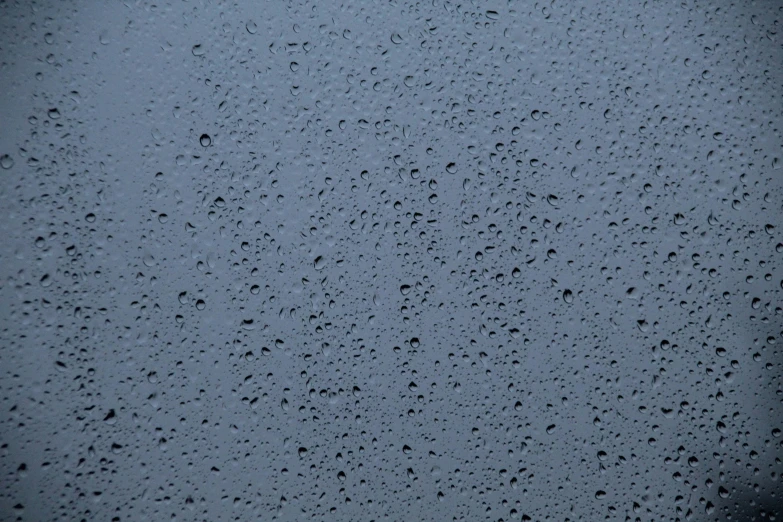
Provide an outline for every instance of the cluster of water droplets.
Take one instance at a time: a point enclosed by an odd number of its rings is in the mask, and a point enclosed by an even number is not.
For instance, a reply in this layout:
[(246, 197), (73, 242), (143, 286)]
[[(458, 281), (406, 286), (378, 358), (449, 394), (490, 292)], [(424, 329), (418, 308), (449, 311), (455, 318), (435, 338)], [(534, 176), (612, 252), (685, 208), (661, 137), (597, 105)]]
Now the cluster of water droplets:
[(781, 253), (780, 9), (772, 5), (711, 5), (700, 3), (463, 4), (434, 2), (207, 4), (120, 4), (100, 8), (96, 18), (79, 5), (0, 6), (3, 49), (4, 130), (0, 134), (2, 229), (2, 430), (0, 514), (8, 520), (729, 520), (779, 520), (781, 459)]

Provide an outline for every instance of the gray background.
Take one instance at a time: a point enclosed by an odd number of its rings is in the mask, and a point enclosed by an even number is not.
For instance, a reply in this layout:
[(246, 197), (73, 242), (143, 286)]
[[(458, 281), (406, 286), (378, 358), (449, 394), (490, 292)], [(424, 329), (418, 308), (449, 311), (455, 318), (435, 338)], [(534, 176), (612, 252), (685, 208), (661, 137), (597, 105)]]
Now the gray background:
[(0, 515), (7, 520), (728, 520), (781, 520), (781, 480), (781, 186), (782, 5), (778, 2), (444, 2), (422, 2), (0, 2), (0, 205), (1, 401)]

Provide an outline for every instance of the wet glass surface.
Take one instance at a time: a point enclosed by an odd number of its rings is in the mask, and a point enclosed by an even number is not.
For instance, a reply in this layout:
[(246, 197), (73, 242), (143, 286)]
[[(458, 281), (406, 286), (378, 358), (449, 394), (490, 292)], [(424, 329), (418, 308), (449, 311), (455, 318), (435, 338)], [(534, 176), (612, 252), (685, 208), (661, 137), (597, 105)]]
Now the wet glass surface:
[(373, 521), (780, 520), (783, 430), (781, 188), (783, 184), (781, 3), (777, 2), (433, 2), (112, 2), (0, 2), (0, 227), (0, 389), (0, 517), (4, 520), (292, 520)]

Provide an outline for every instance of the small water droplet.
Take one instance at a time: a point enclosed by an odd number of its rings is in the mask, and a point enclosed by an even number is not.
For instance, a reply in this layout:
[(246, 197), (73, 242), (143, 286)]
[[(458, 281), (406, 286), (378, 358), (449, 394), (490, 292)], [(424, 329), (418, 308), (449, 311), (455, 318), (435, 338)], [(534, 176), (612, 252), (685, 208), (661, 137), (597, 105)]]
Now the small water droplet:
[(4, 169), (9, 169), (13, 167), (15, 163), (15, 162), (11, 156), (7, 154), (4, 154), (0, 156), (0, 166)]

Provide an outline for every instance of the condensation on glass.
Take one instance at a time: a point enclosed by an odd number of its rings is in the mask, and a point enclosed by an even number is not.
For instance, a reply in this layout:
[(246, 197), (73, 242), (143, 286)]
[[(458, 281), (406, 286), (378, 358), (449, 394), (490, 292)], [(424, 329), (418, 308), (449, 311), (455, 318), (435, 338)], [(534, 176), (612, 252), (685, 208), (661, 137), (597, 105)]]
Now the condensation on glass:
[(279, 520), (372, 521), (781, 520), (782, 445), (781, 192), (783, 181), (781, 7), (774, 2), (397, 2), (199, 2), (0, 3), (0, 227), (0, 410), (0, 517), (4, 520)]

